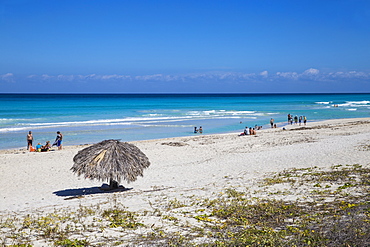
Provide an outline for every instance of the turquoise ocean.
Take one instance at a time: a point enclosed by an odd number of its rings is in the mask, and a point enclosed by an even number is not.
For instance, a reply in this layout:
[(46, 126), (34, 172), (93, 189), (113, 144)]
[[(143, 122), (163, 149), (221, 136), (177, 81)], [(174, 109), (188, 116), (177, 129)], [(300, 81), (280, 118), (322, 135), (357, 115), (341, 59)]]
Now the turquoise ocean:
[(287, 114), (306, 116), (309, 122), (329, 119), (370, 117), (370, 94), (0, 94), (0, 149), (25, 148), (27, 131), (32, 131), (34, 136), (34, 143), (44, 143), (48, 140), (54, 142), (57, 131), (61, 131), (64, 136), (63, 145), (89, 144), (96, 143), (106, 139), (119, 139), (123, 141), (145, 140), (171, 137), (194, 136), (193, 130), (195, 126), (202, 126), (205, 134), (226, 133), (233, 132), (238, 133), (243, 131), (244, 127), (251, 127), (258, 125), (269, 129), (269, 120), (273, 117), (279, 128), (287, 123)]

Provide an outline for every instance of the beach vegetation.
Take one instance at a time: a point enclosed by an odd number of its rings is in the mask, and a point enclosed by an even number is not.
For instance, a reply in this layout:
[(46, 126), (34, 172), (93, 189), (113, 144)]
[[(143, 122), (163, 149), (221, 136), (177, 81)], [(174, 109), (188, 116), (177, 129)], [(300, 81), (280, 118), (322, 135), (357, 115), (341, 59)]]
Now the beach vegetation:
[(141, 223), (137, 221), (137, 214), (133, 212), (127, 210), (121, 209), (112, 209), (110, 210), (104, 210), (102, 214), (103, 217), (107, 219), (110, 223), (109, 222), (109, 227), (114, 228), (119, 227), (126, 228), (135, 229), (140, 226), (145, 226)]
[(184, 202), (179, 201), (177, 198), (175, 198), (171, 200), (170, 199), (166, 207), (166, 210), (169, 210), (179, 208), (185, 207), (188, 205)]
[(370, 166), (352, 165), (336, 165), (326, 169), (315, 167), (285, 170), (279, 173), (266, 174), (267, 179), (259, 180), (257, 190), (234, 186), (204, 197), (179, 195), (181, 199), (162, 194), (155, 200), (149, 203), (150, 208), (142, 211), (134, 211), (124, 206), (125, 193), (116, 193), (96, 205), (86, 206), (81, 205), (77, 208), (61, 208), (49, 213), (38, 212), (21, 215), (0, 215), (0, 244), (4, 246), (31, 246), (35, 243), (47, 246), (161, 246), (199, 246), (203, 247), (214, 246), (370, 246)]
[(80, 247), (89, 246), (89, 242), (86, 240), (72, 239), (74, 240), (67, 239), (63, 239), (65, 240), (59, 240), (54, 242), (55, 247), (56, 246), (71, 247)]

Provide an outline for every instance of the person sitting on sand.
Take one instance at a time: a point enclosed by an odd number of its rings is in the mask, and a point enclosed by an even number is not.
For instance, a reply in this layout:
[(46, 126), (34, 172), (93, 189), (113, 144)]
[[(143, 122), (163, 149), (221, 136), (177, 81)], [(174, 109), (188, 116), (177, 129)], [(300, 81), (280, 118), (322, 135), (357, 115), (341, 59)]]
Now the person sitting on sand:
[(42, 147), (41, 143), (39, 143), (35, 146), (37, 147), (35, 147), (37, 152), (41, 152), (41, 149)]
[(49, 151), (50, 147), (51, 149), (50, 141), (47, 141), (45, 145), (43, 147), (42, 145), (41, 152), (45, 152)]
[(238, 135), (240, 136), (249, 135), (249, 128), (247, 127), (245, 127), (244, 131), (240, 134)]

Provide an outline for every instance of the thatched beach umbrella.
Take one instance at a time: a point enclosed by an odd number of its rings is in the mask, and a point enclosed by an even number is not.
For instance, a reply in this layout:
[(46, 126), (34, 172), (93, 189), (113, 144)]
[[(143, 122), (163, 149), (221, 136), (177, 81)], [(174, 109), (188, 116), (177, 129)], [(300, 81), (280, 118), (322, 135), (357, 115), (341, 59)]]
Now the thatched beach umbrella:
[(120, 181), (125, 180), (129, 183), (135, 181), (138, 176), (143, 176), (143, 170), (151, 165), (147, 157), (139, 148), (126, 142), (121, 142), (117, 140), (106, 140), (88, 147), (78, 152), (73, 159), (74, 164), (71, 170), (79, 176), (83, 174), (85, 178), (94, 179), (105, 181), (110, 181), (110, 188), (117, 188)]

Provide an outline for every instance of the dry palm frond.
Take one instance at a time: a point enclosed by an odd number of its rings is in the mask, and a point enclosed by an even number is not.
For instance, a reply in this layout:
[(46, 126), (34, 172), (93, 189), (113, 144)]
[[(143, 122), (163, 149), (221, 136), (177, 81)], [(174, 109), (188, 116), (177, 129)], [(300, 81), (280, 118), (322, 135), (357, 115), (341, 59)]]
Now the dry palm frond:
[(79, 151), (77, 155), (73, 158), (74, 164), (71, 170), (79, 176), (84, 174), (85, 178), (96, 179), (104, 181), (114, 180), (118, 182), (125, 180), (128, 182), (132, 182), (136, 180), (138, 176), (143, 176), (143, 170), (148, 167), (149, 167), (150, 163), (146, 155), (138, 148), (132, 144), (124, 142), (120, 142), (117, 140), (106, 140)]

